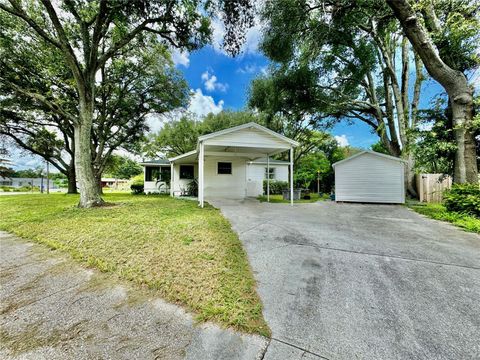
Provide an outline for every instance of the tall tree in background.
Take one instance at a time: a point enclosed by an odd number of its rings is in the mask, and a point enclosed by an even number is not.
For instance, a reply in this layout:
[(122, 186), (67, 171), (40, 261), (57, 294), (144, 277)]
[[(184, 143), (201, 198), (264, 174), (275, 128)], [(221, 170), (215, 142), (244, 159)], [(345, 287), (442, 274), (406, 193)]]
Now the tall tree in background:
[(196, 119), (194, 115), (190, 114), (186, 114), (177, 120), (166, 122), (160, 131), (156, 134), (152, 135), (145, 145), (145, 149), (144, 154), (148, 157), (157, 157), (162, 155), (169, 157), (177, 156), (193, 150), (196, 148), (198, 137), (202, 135), (218, 131), (249, 122), (263, 123), (261, 115), (246, 111), (240, 111), (236, 112), (230, 111), (225, 111), (218, 114), (209, 114), (200, 121)]
[(11, 167), (11, 163), (7, 157), (8, 156), (8, 152), (5, 148), (1, 147), (0, 148), (0, 177), (8, 178), (12, 176), (14, 174), (14, 170)]
[(267, 25), (263, 37), (262, 48), (267, 56), (276, 62), (270, 77), (253, 81), (250, 104), (262, 110), (294, 118), (293, 122), (312, 126), (329, 125), (334, 118), (350, 121), (360, 120), (367, 124), (380, 138), (384, 147), (394, 156), (402, 156), (410, 162), (407, 171), (407, 187), (411, 194), (415, 194), (413, 173), (414, 161), (411, 151), (411, 130), (415, 128), (422, 81), (422, 64), (419, 57), (415, 55), (387, 5), (382, 1), (343, 2), (280, 0), (268, 1), (262, 12)]
[(480, 3), (476, 1), (466, 1), (462, 0), (444, 1), (423, 0), (415, 3), (405, 0), (387, 0), (388, 4), (393, 10), (409, 40), (422, 60), (429, 74), (443, 86), (449, 97), (449, 104), (451, 108), (456, 147), (454, 167), (454, 181), (458, 183), (473, 182), (478, 182), (477, 175), (478, 171), (474, 136), (475, 128), (473, 108), (473, 90), (467, 79), (465, 71), (474, 68), (478, 68), (479, 58), (477, 53), (480, 36)]

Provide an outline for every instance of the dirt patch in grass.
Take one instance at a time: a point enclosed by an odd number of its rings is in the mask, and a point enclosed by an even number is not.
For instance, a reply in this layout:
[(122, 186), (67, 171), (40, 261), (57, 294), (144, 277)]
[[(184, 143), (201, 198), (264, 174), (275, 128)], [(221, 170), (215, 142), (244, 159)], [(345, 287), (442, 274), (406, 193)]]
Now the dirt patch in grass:
[(1, 196), (0, 201), (0, 228), (69, 254), (78, 261), (106, 273), (111, 273), (123, 279), (127, 279), (140, 286), (155, 290), (164, 298), (172, 302), (184, 305), (197, 314), (197, 319), (201, 321), (210, 320), (245, 332), (269, 335), (269, 330), (262, 316), (262, 306), (255, 289), (255, 282), (244, 251), (237, 236), (232, 230), (228, 221), (213, 207), (199, 208), (195, 202), (177, 200), (167, 197), (134, 196), (127, 194), (105, 194), (106, 202), (122, 206), (97, 207), (92, 209), (82, 209), (75, 207), (79, 197), (70, 195), (51, 194), (43, 195)]

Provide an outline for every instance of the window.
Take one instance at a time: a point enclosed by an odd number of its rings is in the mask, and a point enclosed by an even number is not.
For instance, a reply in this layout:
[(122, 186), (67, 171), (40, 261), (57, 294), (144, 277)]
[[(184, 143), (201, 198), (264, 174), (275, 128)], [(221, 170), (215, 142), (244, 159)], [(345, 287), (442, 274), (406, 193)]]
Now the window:
[(194, 179), (194, 166), (192, 165), (180, 165), (180, 171), (179, 175), (180, 179)]
[[(267, 179), (274, 180), (275, 178), (275, 168), (270, 167), (269, 169), (266, 166), (265, 171), (264, 178)], [(269, 174), (266, 172), (269, 170)]]
[(169, 167), (161, 167), (160, 175), (160, 179), (161, 181), (169, 183), (171, 179), (171, 168)]
[(232, 163), (230, 162), (218, 162), (217, 167), (217, 173), (220, 174), (232, 174)]
[(0, 185), (5, 186), (12, 186), (12, 181), (5, 180), (7, 181), (0, 181)]
[(146, 167), (145, 180), (146, 181), (155, 181), (159, 178), (160, 174), (160, 168), (156, 167)]

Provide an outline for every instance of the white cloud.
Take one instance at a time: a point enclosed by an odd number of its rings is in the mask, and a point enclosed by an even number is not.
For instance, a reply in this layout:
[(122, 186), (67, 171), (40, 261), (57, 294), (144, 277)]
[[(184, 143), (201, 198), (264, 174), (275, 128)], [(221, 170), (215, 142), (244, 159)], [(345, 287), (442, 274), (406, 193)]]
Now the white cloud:
[(247, 54), (251, 53), (255, 53), (258, 52), (258, 49), (260, 41), (262, 36), (261, 31), (261, 25), (258, 24), (253, 27), (249, 29), (246, 35), (246, 39), (244, 44), (243, 47), (243, 52), (247, 53)]
[(146, 121), (150, 129), (149, 133), (158, 133), (163, 127), (163, 125), (167, 122), (178, 120), (184, 115), (192, 115), (200, 119), (210, 113), (216, 114), (223, 111), (224, 101), (220, 100), (216, 103), (212, 96), (204, 95), (201, 89), (196, 89), (194, 92), (192, 89), (192, 94), (190, 98), (190, 103), (187, 109), (183, 108), (179, 108), (164, 114), (159, 115), (157, 114), (153, 114), (147, 117)]
[(245, 66), (241, 67), (236, 70), (237, 73), (246, 74), (256, 74), (260, 73), (265, 76), (268, 72), (268, 67), (266, 66), (259, 66), (256, 64), (246, 64)]
[(202, 72), (201, 78), (204, 83), (204, 86), (206, 90), (212, 92), (210, 91), (218, 90), (224, 92), (228, 89), (228, 84), (224, 84), (217, 81), (218, 80), (216, 76), (212, 74), (211, 74), (208, 70), (203, 73)]
[(349, 142), (346, 135), (344, 134), (340, 135), (341, 136), (335, 135), (334, 137), (335, 139), (339, 145), (339, 146), (344, 147), (349, 146)]
[(223, 110), (224, 101), (220, 100), (216, 104), (214, 99), (210, 96), (203, 94), (201, 89), (196, 89), (193, 94), (191, 98), (190, 104), (188, 108), (188, 111), (200, 117), (207, 115), (211, 113), (217, 114)]
[(189, 67), (190, 61), (189, 57), (189, 53), (184, 51), (185, 52), (182, 52), (175, 48), (172, 52), (172, 59), (173, 61), (176, 66), (181, 65), (182, 65), (185, 67)]

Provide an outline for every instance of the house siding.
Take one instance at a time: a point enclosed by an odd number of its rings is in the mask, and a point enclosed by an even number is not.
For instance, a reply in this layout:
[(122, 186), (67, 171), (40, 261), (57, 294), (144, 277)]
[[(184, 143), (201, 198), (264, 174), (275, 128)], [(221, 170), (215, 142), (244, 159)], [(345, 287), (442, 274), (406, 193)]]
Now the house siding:
[(335, 193), (336, 201), (357, 202), (388, 203), (405, 203), (404, 178), (404, 164), (400, 161), (384, 158), (373, 154), (365, 153), (349, 161), (338, 164), (335, 168)]
[[(247, 185), (248, 191), (247, 196), (258, 196), (263, 194), (263, 181), (265, 178), (265, 168), (268, 166), (265, 164), (253, 164), (247, 163), (247, 179), (248, 183)], [(272, 164), (269, 168), (275, 168), (275, 181), (288, 181), (288, 164)]]
[[(241, 199), (246, 196), (246, 182), (245, 159), (218, 157), (206, 157), (205, 160), (204, 169), (205, 173), (204, 178), (205, 183), (204, 188), (204, 195), (205, 199), (214, 198), (220, 198)], [(218, 162), (232, 162), (232, 174), (217, 174), (217, 166)]]
[(183, 191), (181, 190), (186, 190), (191, 180), (189, 179), (180, 179), (180, 166), (183, 165), (193, 165), (194, 167), (194, 178), (198, 179), (198, 163), (188, 163), (182, 164), (184, 163), (180, 164), (174, 164), (173, 168), (174, 172), (173, 181), (173, 192), (175, 196), (179, 195)]

